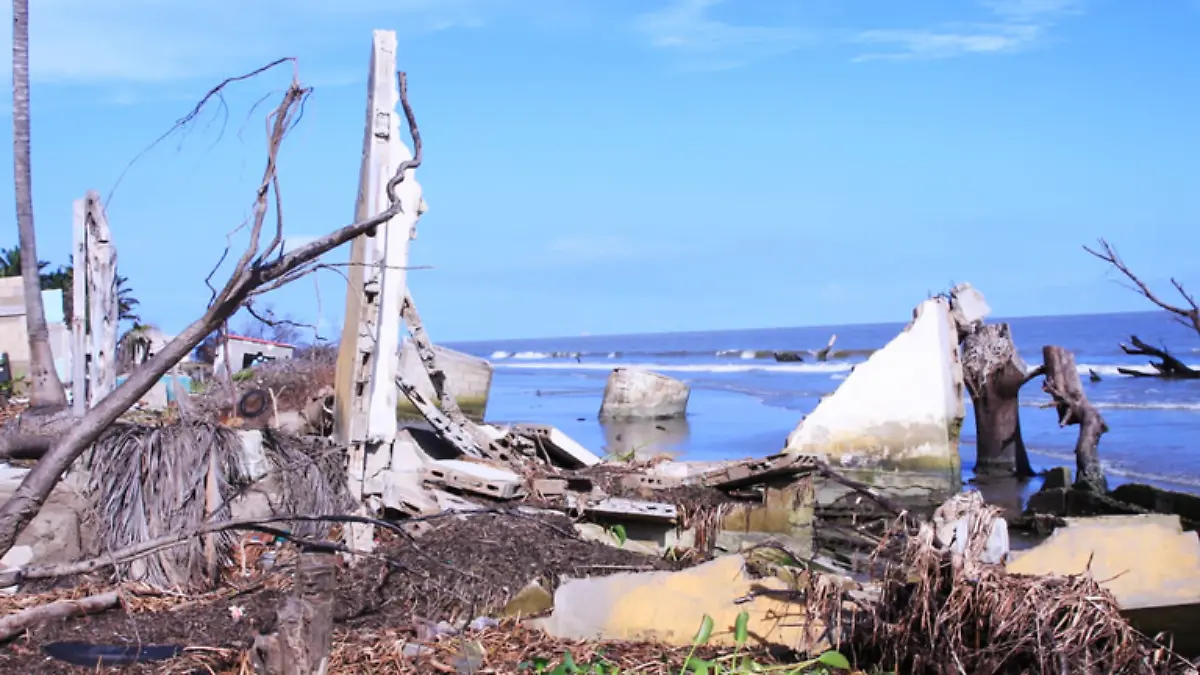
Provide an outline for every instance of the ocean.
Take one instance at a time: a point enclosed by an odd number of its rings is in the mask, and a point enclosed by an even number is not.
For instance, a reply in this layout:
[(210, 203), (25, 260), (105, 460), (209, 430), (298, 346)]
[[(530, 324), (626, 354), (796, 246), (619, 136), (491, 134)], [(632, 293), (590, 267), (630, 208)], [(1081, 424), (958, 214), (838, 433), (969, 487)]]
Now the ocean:
[[(788, 433), (872, 351), (883, 346), (904, 327), (899, 323), (633, 335), (589, 336), (459, 343), (446, 345), (490, 360), (495, 368), (487, 419), (500, 422), (532, 422), (555, 425), (597, 454), (619, 454), (635, 449), (645, 452), (668, 452), (693, 460), (738, 459), (780, 451)], [(1123, 354), (1118, 344), (1136, 335), (1151, 345), (1166, 344), (1184, 363), (1200, 366), (1200, 337), (1161, 311), (1119, 314), (993, 319), (988, 322), (1008, 321), (1021, 356), (1032, 366), (1041, 362), (1041, 346), (1052, 343), (1073, 350), (1089, 399), (1101, 410), (1111, 430), (1101, 438), (1100, 453), (1111, 483), (1146, 482), (1171, 489), (1200, 493), (1200, 381), (1169, 381), (1120, 375), (1118, 366), (1150, 371), (1147, 358)], [(611, 369), (621, 366), (643, 367), (684, 380), (692, 387), (687, 419), (639, 425), (602, 425), (597, 418), (605, 382)], [(1073, 464), (1077, 427), (1060, 428), (1038, 378), (1022, 390), (1022, 431), (1035, 470)], [(805, 362), (776, 362), (772, 352), (818, 350), (835, 334), (837, 349), (851, 352), (843, 358), (817, 362), (805, 354)], [(968, 397), (961, 446), (965, 480), (970, 480), (975, 459), (974, 422)], [(1102, 379), (1091, 383), (1088, 371), (1095, 371)]]

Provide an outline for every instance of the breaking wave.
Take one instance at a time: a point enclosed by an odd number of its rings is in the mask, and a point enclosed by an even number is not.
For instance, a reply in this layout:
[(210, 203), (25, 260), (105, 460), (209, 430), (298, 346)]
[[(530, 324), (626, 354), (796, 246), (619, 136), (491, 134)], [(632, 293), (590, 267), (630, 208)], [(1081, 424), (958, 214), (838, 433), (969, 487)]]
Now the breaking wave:
[(619, 367), (644, 369), (661, 372), (737, 373), (757, 371), (764, 372), (799, 373), (842, 373), (850, 371), (854, 364), (846, 363), (772, 363), (768, 364), (752, 363), (713, 363), (709, 364), (689, 363), (639, 363), (551, 362), (504, 362), (492, 363), (495, 368), (539, 370), (602, 370), (606, 371)]
[[(537, 360), (599, 358), (609, 359), (626, 357), (641, 358), (665, 358), (682, 359), (693, 357), (740, 360), (766, 360), (792, 363), (802, 359), (814, 358), (819, 349), (771, 350), (733, 349), (717, 350), (640, 350), (614, 351), (517, 351), (497, 350), (490, 353), (489, 360), (500, 361), (513, 359), (524, 360)], [(834, 360), (866, 358), (876, 350), (870, 349), (835, 349), (829, 358)]]

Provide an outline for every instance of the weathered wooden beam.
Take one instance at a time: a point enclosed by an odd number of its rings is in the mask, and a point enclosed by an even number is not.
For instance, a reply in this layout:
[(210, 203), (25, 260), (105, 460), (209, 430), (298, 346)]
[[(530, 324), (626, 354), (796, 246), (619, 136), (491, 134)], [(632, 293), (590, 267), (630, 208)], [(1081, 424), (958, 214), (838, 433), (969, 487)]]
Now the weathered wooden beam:
[(324, 675), (328, 670), (333, 630), (333, 591), (336, 583), (337, 569), (333, 555), (304, 551), (298, 560), (292, 594), (286, 597), (277, 612), (276, 631), (269, 635), (261, 635), (256, 638), (251, 654), (256, 671), (265, 675)]

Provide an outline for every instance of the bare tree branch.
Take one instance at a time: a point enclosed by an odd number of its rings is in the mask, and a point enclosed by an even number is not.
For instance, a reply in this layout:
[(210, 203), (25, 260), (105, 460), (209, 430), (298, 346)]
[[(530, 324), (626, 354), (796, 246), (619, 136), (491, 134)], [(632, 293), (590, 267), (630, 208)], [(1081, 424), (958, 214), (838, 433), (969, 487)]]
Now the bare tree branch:
[[(406, 75), (399, 73), (400, 102), (410, 126), (414, 147), (414, 159), (401, 162), (388, 184), (389, 207), (376, 215), (352, 223), (270, 261), (258, 256), (262, 227), (277, 165), (279, 149), (309, 91), (295, 78), (271, 118), (272, 131), (268, 141), (266, 169), (257, 193), (249, 243), (224, 286), (202, 316), (187, 327), (151, 359), (134, 370), (122, 384), (106, 396), (77, 423), (56, 439), (51, 448), (25, 477), (12, 496), (0, 509), (0, 556), (7, 552), (27, 525), (37, 514), (63, 475), (100, 434), (153, 386), (166, 372), (237, 311), (256, 289), (285, 277), (331, 250), (377, 228), (403, 212), (403, 208), (420, 209), (420, 203), (402, 204), (396, 189), (406, 178), (407, 172), (420, 166), (423, 155), (421, 139), (407, 95)], [(220, 92), (223, 83), (213, 89), (184, 119), (193, 118), (205, 102)], [(289, 59), (283, 59), (250, 74), (229, 80), (245, 79)]]
[(1122, 274), (1132, 285), (1131, 290), (1135, 290), (1155, 305), (1175, 315), (1186, 326), (1200, 333), (1200, 307), (1194, 297), (1175, 278), (1171, 278), (1170, 282), (1187, 303), (1187, 308), (1171, 304), (1163, 300), (1137, 275), (1126, 265), (1113, 246), (1102, 238), (1098, 240), (1099, 250), (1084, 246), (1084, 250), (1093, 256), (1109, 264)]

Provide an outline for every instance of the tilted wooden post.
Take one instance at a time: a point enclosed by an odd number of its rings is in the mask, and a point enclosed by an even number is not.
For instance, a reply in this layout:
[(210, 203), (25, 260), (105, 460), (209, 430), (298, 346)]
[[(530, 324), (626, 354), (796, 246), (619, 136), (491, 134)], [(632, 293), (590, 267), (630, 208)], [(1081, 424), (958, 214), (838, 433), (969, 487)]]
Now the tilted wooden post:
[(115, 388), (115, 358), (119, 313), (116, 278), (117, 256), (99, 194), (94, 191), (88, 191), (86, 198), (88, 308), (91, 359), (88, 365), (89, 377), (89, 406), (94, 405)]
[(328, 672), (333, 629), (333, 592), (336, 582), (337, 568), (333, 556), (327, 554), (303, 551), (297, 563), (293, 592), (285, 598), (277, 613), (276, 630), (274, 634), (257, 636), (251, 654), (256, 672), (266, 675), (323, 675)]

